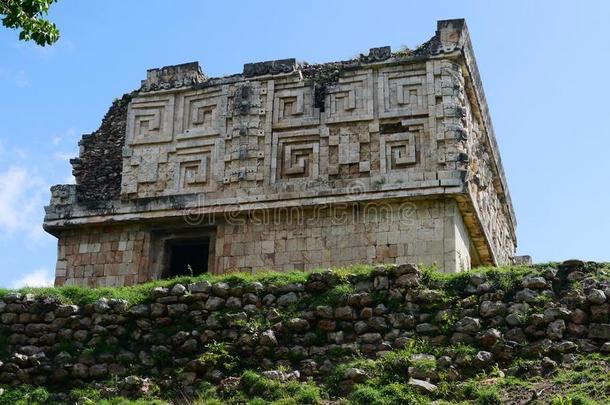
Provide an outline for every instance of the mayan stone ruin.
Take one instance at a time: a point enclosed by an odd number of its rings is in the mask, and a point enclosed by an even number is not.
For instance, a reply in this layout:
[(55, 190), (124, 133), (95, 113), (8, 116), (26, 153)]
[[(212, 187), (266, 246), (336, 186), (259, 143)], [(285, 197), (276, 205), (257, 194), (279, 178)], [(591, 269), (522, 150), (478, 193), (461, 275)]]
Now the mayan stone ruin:
[(435, 36), (415, 50), (392, 51), (389, 47), (375, 48), (353, 60), (319, 64), (302, 63), (291, 59), (245, 64), (242, 73), (219, 78), (208, 78), (196, 62), (149, 70), (139, 89), (115, 101), (97, 131), (80, 140), (80, 157), (71, 160), (76, 185), (54, 185), (44, 221), (45, 230), (59, 238), (55, 285), (117, 286), (179, 275), (239, 271), (311, 269), (365, 263), (436, 263), (442, 271), (453, 272), (479, 265), (498, 265), (514, 262), (516, 244), (514, 212), (465, 20), (439, 21)]

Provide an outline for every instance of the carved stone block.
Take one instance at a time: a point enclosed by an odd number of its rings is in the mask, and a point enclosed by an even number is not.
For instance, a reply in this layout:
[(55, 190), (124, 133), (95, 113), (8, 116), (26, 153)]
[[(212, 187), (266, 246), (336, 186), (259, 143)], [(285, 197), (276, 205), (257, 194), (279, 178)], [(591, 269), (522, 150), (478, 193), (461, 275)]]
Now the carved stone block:
[[(425, 65), (421, 64), (412, 66), (387, 68), (379, 72), (378, 87), (378, 94), (380, 110), (378, 115), (385, 118), (403, 116), (424, 115), (429, 113), (429, 104), (431, 100), (428, 97), (428, 86)], [(434, 97), (432, 97), (432, 106), (434, 106)]]
[(318, 130), (308, 130), (274, 133), (273, 142), (272, 177), (273, 181), (278, 181), (296, 179), (311, 179), (316, 177), (320, 174), (319, 166), (320, 144)]
[(380, 150), (381, 156), (380, 160), (381, 166), (380, 168), (382, 173), (386, 173), (403, 169), (417, 163), (417, 138), (422, 136), (423, 126), (410, 126), (408, 132), (406, 132), (380, 135)]
[(341, 77), (338, 84), (329, 88), (325, 103), (326, 107), (326, 123), (336, 123), (350, 121), (371, 120), (374, 116), (373, 102), (372, 98), (373, 90), (373, 82), (372, 71), (367, 71), (369, 72), (350, 75), (346, 75), (346, 77)]
[(288, 84), (275, 89), (273, 104), (273, 128), (283, 128), (300, 126), (319, 125), (319, 112), (314, 108), (313, 95), (313, 89), (310, 87), (303, 87), (302, 81), (295, 84)]
[(226, 104), (222, 96), (222, 92), (217, 90), (215, 91), (199, 91), (181, 96), (178, 102), (179, 106), (178, 113), (181, 119), (177, 128), (177, 139), (191, 138), (205, 136), (214, 136), (225, 132), (225, 126), (223, 121), (226, 113)]
[(172, 141), (173, 137), (174, 103), (174, 95), (162, 96), (134, 99), (128, 111), (127, 126), (127, 145), (135, 145), (159, 143)]

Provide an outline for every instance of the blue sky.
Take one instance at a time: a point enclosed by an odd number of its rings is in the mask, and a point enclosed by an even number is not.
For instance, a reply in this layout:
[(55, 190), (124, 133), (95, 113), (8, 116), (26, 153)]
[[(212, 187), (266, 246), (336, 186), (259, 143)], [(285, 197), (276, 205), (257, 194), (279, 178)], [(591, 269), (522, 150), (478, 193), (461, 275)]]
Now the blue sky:
[(531, 254), (536, 262), (573, 258), (610, 261), (610, 195), (608, 159), (610, 148), (608, 101), (610, 87), (606, 72), (610, 63), (607, 40), (610, 36), (610, 2), (529, 1), (525, 2), (443, 1), (338, 1), (292, 2), (87, 0), (60, 0), (49, 13), (62, 32), (60, 41), (52, 47), (43, 48), (17, 41), (17, 33), (0, 27), (0, 286), (15, 287), (25, 284), (44, 284), (52, 278), (56, 251), (56, 240), (42, 231), (43, 206), (48, 202), (50, 184), (72, 182), (69, 158), (78, 155), (77, 142), (81, 135), (95, 130), (113, 99), (139, 86), (148, 68), (199, 60), (205, 72), (213, 77), (242, 71), (242, 63), (290, 57), (313, 62), (347, 59), (376, 46), (391, 45), (395, 50), (404, 44), (412, 48), (432, 37), (438, 19), (465, 17), (468, 23), (496, 131), (518, 221), (518, 253)]

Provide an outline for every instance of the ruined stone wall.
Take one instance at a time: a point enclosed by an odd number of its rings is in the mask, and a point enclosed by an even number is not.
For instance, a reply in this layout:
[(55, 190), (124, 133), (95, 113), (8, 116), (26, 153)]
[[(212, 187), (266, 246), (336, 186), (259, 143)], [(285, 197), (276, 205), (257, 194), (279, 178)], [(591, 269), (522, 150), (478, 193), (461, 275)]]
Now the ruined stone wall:
[(95, 205), (95, 202), (118, 199), (120, 194), (122, 165), (122, 149), (125, 143), (125, 135), (128, 106), (131, 100), (131, 95), (126, 94), (120, 99), (115, 100), (105, 116), (99, 129), (91, 134), (85, 135), (79, 143), (80, 149), (79, 157), (70, 161), (73, 167), (73, 172), (77, 185), (77, 201)]
[[(543, 361), (544, 368), (570, 359), (573, 353), (610, 352), (610, 289), (607, 282), (596, 279), (596, 265), (573, 261), (558, 268), (531, 269), (529, 275), (508, 272), (500, 279), (492, 273), (464, 274), (447, 285), (437, 279), (423, 276), (416, 266), (405, 265), (375, 268), (370, 274), (340, 275), (332, 272), (312, 273), (299, 281), (284, 282), (208, 281), (152, 289), (145, 300), (133, 306), (121, 299), (102, 299), (77, 305), (61, 303), (57, 298), (6, 292), (0, 299), (0, 383), (46, 385), (67, 393), (66, 387), (80, 387), (109, 380), (120, 381), (118, 387), (137, 394), (145, 377), (166, 391), (180, 387), (193, 395), (202, 381), (229, 385), (243, 369), (296, 371), (293, 378), (324, 378), (339, 364), (361, 357), (376, 358), (421, 339), (440, 349), (439, 359), (419, 368), (415, 362), (404, 369), (404, 378), (453, 381), (490, 369), (497, 364), (503, 369), (514, 360), (547, 358)], [(342, 386), (347, 390), (367, 376), (362, 372), (345, 374)], [(235, 362), (233, 369), (225, 364)]]

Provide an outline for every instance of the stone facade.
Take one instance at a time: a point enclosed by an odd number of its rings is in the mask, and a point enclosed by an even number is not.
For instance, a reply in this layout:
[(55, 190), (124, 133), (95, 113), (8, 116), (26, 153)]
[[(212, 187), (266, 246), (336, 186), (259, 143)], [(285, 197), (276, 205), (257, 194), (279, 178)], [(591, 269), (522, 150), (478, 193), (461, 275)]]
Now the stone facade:
[(466, 25), (463, 20), (439, 21), (436, 35), (416, 50), (392, 53), (389, 47), (375, 48), (353, 60), (316, 65), (300, 64), (293, 59), (246, 64), (242, 74), (218, 78), (207, 78), (196, 62), (150, 70), (140, 89), (115, 102), (98, 131), (82, 139), (80, 158), (72, 161), (78, 185), (54, 186), (44, 226), (60, 240), (56, 284), (113, 285), (128, 284), (165, 276), (170, 259), (169, 244), (175, 239), (206, 238), (208, 272), (305, 269), (361, 263), (416, 262), (435, 263), (445, 271), (456, 271), (480, 264), (499, 265), (513, 261), (516, 244), (514, 215)]

